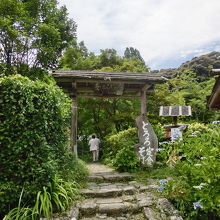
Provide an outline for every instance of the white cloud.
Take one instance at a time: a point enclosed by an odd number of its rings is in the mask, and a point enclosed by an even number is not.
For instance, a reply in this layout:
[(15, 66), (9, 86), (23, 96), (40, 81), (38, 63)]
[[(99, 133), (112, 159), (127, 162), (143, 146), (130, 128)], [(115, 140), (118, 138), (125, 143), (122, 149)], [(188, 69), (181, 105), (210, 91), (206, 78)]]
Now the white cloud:
[[(126, 0), (60, 0), (61, 5), (65, 4), (71, 16), (78, 25), (78, 30), (77, 32), (79, 40), (84, 40), (87, 46), (90, 51), (99, 52), (100, 49), (111, 48), (115, 48), (122, 56), (125, 47), (132, 46), (138, 49), (148, 65), (154, 68), (159, 67), (167, 60), (173, 60), (185, 57), (191, 54), (196, 53), (209, 52), (210, 50), (219, 49), (219, 45), (215, 43), (220, 41), (220, 0)], [(207, 52), (207, 45), (214, 43), (212, 48), (211, 46)]]

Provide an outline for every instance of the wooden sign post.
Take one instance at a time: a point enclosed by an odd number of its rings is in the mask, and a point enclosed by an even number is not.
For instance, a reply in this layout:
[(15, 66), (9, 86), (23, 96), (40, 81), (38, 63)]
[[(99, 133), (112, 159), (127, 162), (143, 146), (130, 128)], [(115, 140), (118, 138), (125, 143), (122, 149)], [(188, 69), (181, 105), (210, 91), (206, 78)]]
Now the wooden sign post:
[(156, 160), (156, 154), (158, 146), (158, 140), (156, 135), (151, 125), (147, 119), (146, 119), (145, 115), (141, 115), (136, 118), (136, 124), (138, 128), (139, 145), (137, 151), (138, 156), (140, 159), (143, 165), (147, 167), (152, 167)]

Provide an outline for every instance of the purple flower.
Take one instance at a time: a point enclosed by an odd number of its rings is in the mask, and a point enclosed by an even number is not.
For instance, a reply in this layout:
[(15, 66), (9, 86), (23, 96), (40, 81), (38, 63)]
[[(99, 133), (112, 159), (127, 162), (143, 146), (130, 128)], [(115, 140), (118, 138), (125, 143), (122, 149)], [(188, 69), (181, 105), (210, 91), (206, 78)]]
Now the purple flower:
[(157, 192), (162, 192), (164, 190), (164, 186), (162, 185), (161, 184), (157, 190)]
[(212, 124), (216, 124), (220, 123), (220, 121), (213, 121)]
[(158, 182), (162, 185), (165, 185), (168, 181), (169, 180), (163, 179), (162, 179)]
[(194, 209), (200, 208), (203, 209), (203, 207), (200, 202), (195, 202), (193, 203)]

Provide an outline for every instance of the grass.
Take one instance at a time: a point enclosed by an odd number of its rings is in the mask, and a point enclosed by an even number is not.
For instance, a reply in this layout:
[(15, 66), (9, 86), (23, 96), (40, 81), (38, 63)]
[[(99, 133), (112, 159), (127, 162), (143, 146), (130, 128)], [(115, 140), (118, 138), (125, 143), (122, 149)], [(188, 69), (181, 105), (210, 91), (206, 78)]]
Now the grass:
[(177, 176), (178, 176), (178, 172), (174, 167), (170, 167), (165, 165), (166, 166), (162, 166), (156, 167), (152, 169), (147, 168), (143, 168), (138, 170), (134, 173), (135, 179), (135, 180), (139, 182), (144, 183), (146, 184), (148, 181), (148, 179), (162, 179), (173, 178)]

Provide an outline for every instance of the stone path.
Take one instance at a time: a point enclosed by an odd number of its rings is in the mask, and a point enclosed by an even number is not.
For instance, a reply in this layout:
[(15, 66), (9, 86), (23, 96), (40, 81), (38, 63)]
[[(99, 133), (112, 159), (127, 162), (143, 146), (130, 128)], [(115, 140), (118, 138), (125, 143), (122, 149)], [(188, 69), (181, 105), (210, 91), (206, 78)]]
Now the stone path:
[(88, 166), (87, 167), (88, 169), (90, 174), (99, 173), (108, 173), (108, 172), (110, 173), (114, 171), (115, 170), (111, 168), (104, 165), (100, 163), (90, 163), (86, 165)]
[(89, 164), (88, 167), (90, 174), (88, 178), (88, 182), (87, 187), (81, 190), (81, 193), (84, 199), (76, 205), (76, 207), (66, 214), (66, 217), (56, 218), (56, 220), (99, 220), (103, 219), (110, 220), (142, 220), (146, 219), (151, 220), (182, 220), (182, 217), (178, 215), (178, 212), (166, 198), (162, 198), (160, 194), (156, 191), (159, 187), (156, 180), (149, 180), (149, 185), (140, 184), (133, 180), (133, 176), (128, 173), (119, 173), (101, 164), (96, 163), (94, 164)]

